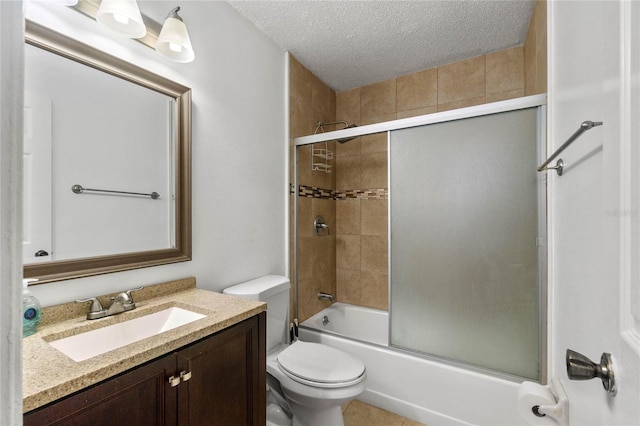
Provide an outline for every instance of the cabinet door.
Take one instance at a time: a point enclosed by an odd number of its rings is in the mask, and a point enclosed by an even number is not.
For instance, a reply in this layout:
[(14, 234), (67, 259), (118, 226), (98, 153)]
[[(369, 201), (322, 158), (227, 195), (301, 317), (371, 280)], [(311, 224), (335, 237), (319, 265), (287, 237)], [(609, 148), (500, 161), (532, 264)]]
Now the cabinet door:
[(49, 405), (24, 415), (24, 425), (76, 425), (80, 426), (121, 425), (163, 425), (176, 423), (176, 390), (169, 385), (167, 378), (175, 372), (176, 354), (171, 354), (96, 385)]
[(253, 425), (264, 425), (266, 421), (266, 381), (265, 330), (266, 314), (262, 313), (178, 352), (178, 371), (184, 371), (192, 376), (178, 386), (178, 425), (226, 425), (230, 426)]

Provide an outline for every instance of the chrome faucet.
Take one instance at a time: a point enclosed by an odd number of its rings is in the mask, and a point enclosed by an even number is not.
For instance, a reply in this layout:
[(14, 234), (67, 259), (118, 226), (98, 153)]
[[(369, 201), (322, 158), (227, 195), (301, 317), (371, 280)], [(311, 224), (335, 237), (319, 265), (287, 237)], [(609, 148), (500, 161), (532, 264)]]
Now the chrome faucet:
[(317, 216), (314, 221), (314, 232), (316, 236), (324, 236), (326, 230), (326, 235), (331, 235), (330, 229), (324, 218), (321, 216)]
[(133, 289), (121, 293), (116, 296), (111, 298), (112, 302), (108, 308), (103, 308), (103, 307), (98, 299), (94, 297), (85, 299), (79, 299), (75, 301), (78, 303), (92, 302), (87, 315), (87, 319), (90, 320), (106, 317), (127, 311), (135, 309), (136, 305), (131, 295), (131, 292), (141, 290), (145, 287), (141, 287)]
[(327, 300), (332, 302), (334, 299), (334, 295), (329, 293), (321, 292), (319, 292), (317, 296), (319, 300)]

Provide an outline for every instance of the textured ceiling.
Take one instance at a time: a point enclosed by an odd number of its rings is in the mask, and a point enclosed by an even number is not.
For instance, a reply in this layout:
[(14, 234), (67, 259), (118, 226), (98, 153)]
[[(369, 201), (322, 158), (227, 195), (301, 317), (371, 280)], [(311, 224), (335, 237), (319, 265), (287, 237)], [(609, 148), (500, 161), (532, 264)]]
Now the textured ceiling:
[(337, 91), (358, 87), (395, 77), (522, 44), (526, 36), (535, 0), (500, 0), (350, 1), (329, 0), (313, 1), (263, 1), (229, 1), (229, 3), (279, 46), (292, 54), (323, 81)]

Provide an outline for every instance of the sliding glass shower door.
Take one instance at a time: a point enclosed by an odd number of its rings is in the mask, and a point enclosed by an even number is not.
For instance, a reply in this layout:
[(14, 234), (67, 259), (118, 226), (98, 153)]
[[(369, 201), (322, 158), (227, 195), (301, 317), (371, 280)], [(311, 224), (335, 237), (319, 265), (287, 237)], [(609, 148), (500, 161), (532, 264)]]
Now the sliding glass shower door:
[(541, 338), (540, 313), (544, 282), (544, 196), (540, 189), (543, 181), (536, 171), (539, 143), (538, 108), (525, 109), (410, 128), (390, 132), (389, 160), (390, 180), (390, 344), (397, 347), (533, 380), (540, 380)]

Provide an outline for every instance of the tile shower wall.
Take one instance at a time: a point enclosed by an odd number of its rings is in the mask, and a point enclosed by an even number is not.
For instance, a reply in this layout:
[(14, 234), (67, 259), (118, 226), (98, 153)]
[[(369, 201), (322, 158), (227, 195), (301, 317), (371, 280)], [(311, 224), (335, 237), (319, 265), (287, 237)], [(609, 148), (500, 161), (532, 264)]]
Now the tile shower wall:
[[(311, 145), (299, 148), (298, 173), (300, 186), (306, 189), (298, 198), (298, 298), (298, 319), (302, 321), (327, 306), (328, 302), (317, 300), (318, 291), (336, 294), (335, 279), (336, 258), (335, 245), (335, 213), (336, 207), (334, 199), (335, 181), (335, 169), (328, 173), (311, 170)], [(295, 148), (293, 138), (313, 134), (318, 120), (325, 122), (335, 121), (335, 92), (327, 86), (292, 56), (290, 56), (290, 176), (294, 176), (294, 158)], [(331, 230), (331, 235), (320, 237), (314, 235), (313, 230), (314, 218), (319, 215), (325, 218)], [(294, 267), (293, 219), (290, 224), (291, 267)], [(294, 218), (293, 211), (296, 191), (291, 189), (290, 217)], [(328, 144), (329, 150), (335, 150), (333, 142)]]
[[(339, 301), (388, 310), (388, 231), (387, 156), (386, 133), (357, 138), (344, 144), (330, 142), (329, 147), (335, 154), (332, 173), (311, 172), (309, 146), (299, 159), (300, 182), (311, 187), (329, 189), (334, 192), (327, 198), (300, 197), (299, 259), (300, 315), (301, 321), (323, 308), (328, 303), (318, 301), (315, 297), (318, 290), (332, 290)], [(406, 75), (328, 96), (314, 98), (309, 94), (316, 78), (299, 62), (292, 60), (291, 71), (291, 117), (292, 137), (312, 134), (319, 114), (327, 114), (325, 121), (340, 120), (363, 125), (460, 108), (546, 92), (546, 2), (537, 1), (525, 45)], [(331, 237), (313, 237), (312, 229), (313, 217), (323, 213), (333, 231)], [(335, 115), (319, 106), (331, 107), (333, 101)], [(333, 260), (326, 258), (334, 252)]]

